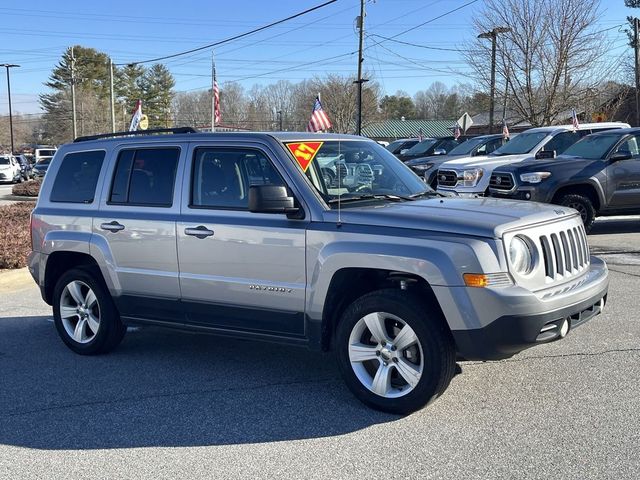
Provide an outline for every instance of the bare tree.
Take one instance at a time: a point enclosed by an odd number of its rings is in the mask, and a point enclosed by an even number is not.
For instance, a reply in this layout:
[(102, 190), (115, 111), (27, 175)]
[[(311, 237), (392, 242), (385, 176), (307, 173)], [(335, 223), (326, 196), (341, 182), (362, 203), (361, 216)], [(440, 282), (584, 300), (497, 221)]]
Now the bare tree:
[[(600, 69), (604, 43), (595, 30), (595, 23), (599, 15), (599, 0), (485, 0), (483, 9), (474, 21), (476, 33), (491, 31), (496, 27), (509, 27), (511, 31), (498, 35), (497, 78), (504, 83), (508, 78), (508, 98), (510, 106), (533, 125), (547, 125), (553, 123), (560, 114), (582, 103), (590, 90), (603, 79), (604, 71)], [(467, 59), (474, 68), (483, 87), (488, 91), (490, 66), (490, 41), (477, 39), (467, 52)]]
[(174, 118), (173, 119), (175, 126), (193, 126), (198, 127), (205, 126), (209, 126), (211, 122), (211, 90), (202, 90), (204, 91), (184, 92), (176, 94), (173, 100), (172, 110)]

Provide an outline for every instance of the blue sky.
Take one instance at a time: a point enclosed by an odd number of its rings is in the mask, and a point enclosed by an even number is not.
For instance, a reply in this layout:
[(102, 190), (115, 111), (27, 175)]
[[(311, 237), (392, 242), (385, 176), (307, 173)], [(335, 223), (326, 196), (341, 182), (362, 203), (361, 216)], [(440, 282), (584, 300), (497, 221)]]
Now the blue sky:
[[(38, 113), (37, 95), (47, 90), (43, 84), (66, 47), (75, 44), (96, 48), (110, 55), (116, 63), (142, 60), (193, 48), (244, 32), (318, 4), (324, 0), (271, 1), (245, 0), (174, 1), (154, 0), (95, 2), (72, 0), (54, 2), (42, 0), (4, 0), (0, 5), (0, 62), (21, 64), (11, 74), (13, 110), (24, 113)], [(216, 54), (219, 82), (240, 81), (247, 89), (257, 83), (264, 84), (283, 79), (296, 81), (331, 72), (355, 76), (357, 41), (354, 24), (359, 8), (359, 0), (339, 0), (330, 6), (260, 33), (217, 48)], [(412, 94), (438, 80), (448, 85), (469, 81), (470, 70), (459, 53), (443, 50), (429, 50), (391, 42), (376, 46), (373, 36), (367, 42), (365, 68), (373, 74), (386, 93), (404, 90)], [(367, 4), (367, 33), (374, 35), (392, 36), (469, 2), (464, 0), (369, 0)], [(443, 48), (462, 48), (472, 37), (471, 18), (482, 5), (482, 0), (399, 37), (402, 41)], [(209, 86), (210, 52), (201, 52), (165, 62), (175, 76), (177, 91), (205, 89)], [(603, 14), (597, 24), (604, 29), (624, 23), (627, 15), (640, 14), (640, 10), (625, 9), (623, 0), (602, 0), (601, 7)], [(616, 59), (627, 49), (625, 35), (614, 28), (603, 35), (609, 46), (608, 55)], [(3, 70), (0, 79), (0, 115), (8, 112), (5, 75)], [(441, 73), (449, 68), (459, 73)]]

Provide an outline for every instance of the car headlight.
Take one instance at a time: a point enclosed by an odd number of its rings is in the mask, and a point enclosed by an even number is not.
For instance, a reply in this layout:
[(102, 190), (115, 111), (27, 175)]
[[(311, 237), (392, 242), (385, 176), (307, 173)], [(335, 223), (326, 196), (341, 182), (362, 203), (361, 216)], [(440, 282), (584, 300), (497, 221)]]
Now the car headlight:
[(432, 163), (427, 163), (425, 164), (421, 164), (412, 166), (411, 168), (415, 171), (420, 172), (422, 173), (427, 171), (432, 168), (434, 164)]
[(484, 170), (480, 168), (465, 170), (463, 172), (462, 180), (463, 186), (467, 187), (471, 187), (476, 186), (484, 174)]
[(534, 259), (530, 243), (524, 237), (516, 236), (511, 239), (509, 247), (509, 259), (512, 267), (515, 272), (521, 275), (525, 275), (529, 273), (533, 270), (533, 263)]
[(529, 173), (525, 173), (520, 175), (520, 179), (522, 182), (536, 184), (541, 182), (545, 179), (551, 176), (551, 172), (533, 172)]

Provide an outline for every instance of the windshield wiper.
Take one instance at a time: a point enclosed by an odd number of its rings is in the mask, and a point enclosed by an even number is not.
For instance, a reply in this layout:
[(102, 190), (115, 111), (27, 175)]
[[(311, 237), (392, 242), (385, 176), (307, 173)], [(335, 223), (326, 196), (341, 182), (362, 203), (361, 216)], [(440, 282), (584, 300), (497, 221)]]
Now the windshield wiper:
[(425, 190), (425, 191), (415, 194), (410, 195), (407, 199), (415, 200), (422, 197), (442, 197), (446, 196), (441, 193), (434, 190)]
[(367, 195), (352, 196), (336, 198), (330, 199), (327, 203), (331, 204), (348, 202), (369, 200), (384, 199), (396, 201), (401, 201), (410, 200), (410, 197), (405, 197), (397, 195), (385, 194), (365, 194)]

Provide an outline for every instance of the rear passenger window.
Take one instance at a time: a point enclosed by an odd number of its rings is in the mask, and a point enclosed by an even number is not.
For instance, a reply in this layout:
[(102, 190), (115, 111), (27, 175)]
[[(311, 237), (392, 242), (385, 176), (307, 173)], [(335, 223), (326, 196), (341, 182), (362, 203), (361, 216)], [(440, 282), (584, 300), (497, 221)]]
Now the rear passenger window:
[(192, 175), (191, 202), (191, 207), (202, 207), (236, 209), (248, 209), (248, 190), (251, 185), (284, 185), (284, 183), (268, 158), (261, 151), (250, 149), (201, 148), (195, 150)]
[(558, 155), (562, 154), (565, 150), (578, 141), (581, 138), (577, 132), (563, 132), (554, 136), (543, 148), (544, 151), (556, 151), (557, 156)]
[(180, 151), (178, 148), (160, 148), (150, 149), (124, 150), (119, 154), (110, 194), (109, 202), (115, 204), (127, 204), (149, 206), (170, 207), (172, 203), (176, 174)]
[(50, 200), (54, 202), (79, 203), (93, 203), (97, 182), (105, 155), (105, 151), (88, 151), (84, 152), (72, 153), (65, 155), (56, 176), (52, 189)]

